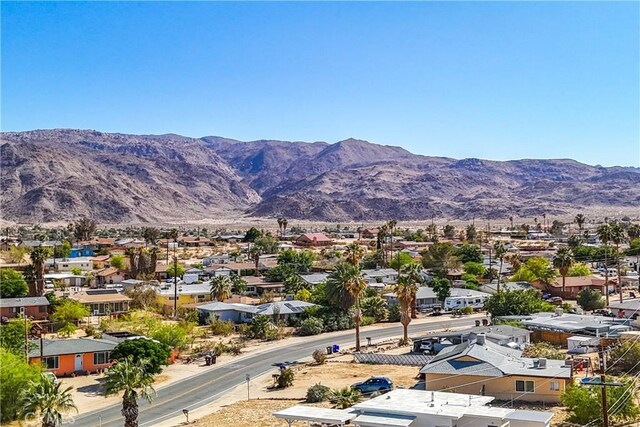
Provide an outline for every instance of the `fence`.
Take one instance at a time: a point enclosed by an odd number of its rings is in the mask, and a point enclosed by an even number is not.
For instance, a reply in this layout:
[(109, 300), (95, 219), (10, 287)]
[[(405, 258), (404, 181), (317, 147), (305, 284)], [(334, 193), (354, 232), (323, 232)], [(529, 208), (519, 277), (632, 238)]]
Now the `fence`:
[(382, 354), (376, 353), (354, 353), (354, 361), (358, 363), (379, 364), (410, 366), (419, 366), (421, 367), (427, 364), (434, 356), (424, 355), (412, 355), (414, 354), (402, 355)]

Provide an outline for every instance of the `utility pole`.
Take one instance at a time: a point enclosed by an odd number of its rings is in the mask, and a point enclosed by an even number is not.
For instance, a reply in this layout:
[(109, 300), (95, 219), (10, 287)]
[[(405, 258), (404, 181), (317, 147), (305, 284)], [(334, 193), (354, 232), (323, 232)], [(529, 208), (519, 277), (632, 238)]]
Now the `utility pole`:
[(177, 318), (177, 304), (178, 298), (177, 277), (177, 256), (176, 251), (177, 243), (177, 239), (178, 238), (174, 239), (174, 291), (174, 318)]
[(600, 379), (602, 386), (602, 399), (603, 421), (603, 427), (609, 427), (609, 421), (607, 401), (607, 397), (606, 374), (606, 356), (604, 350), (604, 345), (600, 344), (599, 352), (600, 360)]

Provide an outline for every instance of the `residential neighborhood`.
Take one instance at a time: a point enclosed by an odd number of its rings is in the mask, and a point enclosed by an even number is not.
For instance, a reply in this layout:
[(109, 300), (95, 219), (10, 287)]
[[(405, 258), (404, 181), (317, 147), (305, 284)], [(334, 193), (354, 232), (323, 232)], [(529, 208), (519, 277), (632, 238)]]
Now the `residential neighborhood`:
[[(275, 367), (248, 384), (259, 394), (295, 396), (300, 369), (312, 371), (326, 387), (317, 401), (301, 395), (303, 401), (324, 403), (320, 406), (273, 404), (271, 425), (283, 420), (291, 426), (300, 421), (329, 425), (383, 425), (430, 426), (434, 423), (467, 421), (476, 425), (544, 426), (561, 425), (581, 410), (570, 396), (586, 393), (581, 399), (596, 399), (602, 375), (627, 386), (640, 372), (634, 359), (640, 345), (640, 292), (637, 282), (638, 224), (623, 221), (594, 223), (589, 227), (596, 237), (587, 245), (581, 216), (572, 224), (555, 225), (555, 235), (542, 230), (532, 235), (521, 228), (477, 229), (472, 223), (455, 232), (449, 225), (412, 230), (393, 220), (366, 230), (361, 227), (307, 231), (281, 227), (274, 231), (251, 229), (219, 235), (205, 229), (161, 229), (149, 227), (126, 231), (101, 229), (90, 220), (80, 220), (64, 231), (29, 228), (4, 230), (2, 260), (1, 343), (7, 357), (23, 358), (31, 369), (40, 369), (67, 386), (72, 398), (92, 402), (102, 394), (100, 381), (131, 355), (154, 359), (154, 372), (168, 376), (167, 390), (179, 386), (172, 383), (201, 373), (197, 381), (216, 381), (215, 368), (265, 351), (280, 354), (296, 341)], [(352, 387), (339, 381), (332, 389), (332, 371), (346, 365), (376, 366), (382, 377), (354, 378)], [(621, 396), (630, 414), (639, 414), (636, 384), (633, 392)], [(604, 245), (602, 239), (620, 227), (618, 248)], [(355, 380), (372, 384), (376, 393), (360, 393)], [(393, 371), (408, 375), (396, 387)], [(605, 264), (596, 253), (613, 249)], [(81, 411), (76, 421), (91, 426)], [(60, 241), (47, 240), (47, 234), (62, 236)], [(96, 390), (90, 395), (79, 391), (85, 388)]]

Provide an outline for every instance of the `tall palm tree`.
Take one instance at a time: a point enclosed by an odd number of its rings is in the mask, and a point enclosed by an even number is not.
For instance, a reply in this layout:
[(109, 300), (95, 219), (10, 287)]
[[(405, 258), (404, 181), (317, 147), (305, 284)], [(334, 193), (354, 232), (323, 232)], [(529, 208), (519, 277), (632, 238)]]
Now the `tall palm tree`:
[(523, 262), (522, 257), (519, 253), (513, 253), (511, 254), (506, 256), (505, 259), (511, 264), (512, 268), (512, 272), (514, 273), (518, 271), (522, 265)]
[(231, 280), (228, 276), (216, 276), (211, 280), (210, 287), (210, 292), (212, 297), (217, 301), (222, 301), (229, 298), (231, 296), (233, 284)]
[(364, 255), (365, 251), (362, 246), (355, 242), (351, 242), (346, 248), (344, 255), (347, 262), (355, 266), (358, 266), (360, 262)]
[(503, 266), (504, 257), (506, 256), (507, 250), (502, 242), (496, 241), (493, 246), (495, 257), (500, 260), (499, 270), (497, 280), (497, 291), (500, 292), (500, 283)]
[(288, 225), (288, 220), (286, 218), (282, 218), (283, 234), (284, 235), (286, 234), (286, 230)]
[(560, 248), (557, 252), (553, 259), (553, 266), (558, 269), (562, 278), (562, 291), (564, 297), (565, 289), (565, 285), (566, 277), (570, 269), (574, 262), (574, 259), (571, 250), (568, 248)]
[(412, 295), (411, 306), (411, 318), (416, 320), (417, 316), (417, 302), (416, 298), (417, 286), (424, 281), (422, 274), (422, 265), (416, 262), (412, 262), (401, 267), (400, 273), (404, 274), (408, 279), (416, 285), (416, 288)]
[(39, 413), (42, 423), (42, 427), (57, 427), (62, 425), (62, 414), (72, 410), (79, 411), (73, 401), (71, 394), (72, 387), (62, 388), (62, 383), (56, 381), (48, 376), (42, 375), (39, 382), (32, 382), (25, 392), (24, 411), (25, 414), (32, 414)]
[(586, 220), (586, 219), (585, 215), (581, 214), (577, 214), (574, 219), (574, 220), (578, 226), (580, 231), (584, 230), (583, 229), (584, 224)]
[(137, 277), (138, 273), (137, 264), (138, 266), (137, 259), (138, 253), (135, 248), (130, 247), (125, 249), (125, 254), (129, 259), (129, 271), (130, 277), (135, 279)]
[(277, 221), (279, 229), (279, 234), (281, 238), (282, 236), (283, 218), (278, 216)]
[(30, 293), (31, 296), (40, 296), (44, 295), (44, 267), (46, 259), (51, 255), (49, 249), (42, 246), (37, 246), (32, 249), (30, 254), (31, 262), (33, 266), (33, 270), (35, 274), (35, 281), (33, 285), (33, 293)]
[(615, 244), (616, 250), (616, 258), (617, 280), (619, 297), (621, 302), (623, 302), (622, 285), (621, 277), (620, 256), (619, 246), (625, 241), (625, 233), (622, 227), (619, 222), (614, 222), (611, 226), (611, 241)]
[(355, 306), (354, 320), (355, 324), (356, 340), (356, 351), (360, 351), (360, 324), (361, 320), (360, 303), (360, 299), (367, 286), (367, 284), (361, 274), (360, 268), (346, 262), (340, 262), (332, 273), (328, 277), (326, 282), (327, 296), (334, 304), (347, 310), (353, 306)]
[(510, 225), (510, 229), (513, 230), (514, 228), (514, 220), (513, 216), (509, 216)]
[(604, 246), (605, 264), (605, 289), (606, 305), (609, 305), (609, 291), (608, 260), (608, 250), (607, 245), (613, 239), (611, 227), (610, 223), (605, 223), (598, 227), (596, 233)]
[(417, 283), (413, 281), (407, 276), (401, 276), (398, 280), (394, 288), (394, 292), (400, 306), (401, 323), (403, 326), (403, 335), (402, 344), (405, 345), (409, 343), (408, 330), (408, 326), (411, 321), (411, 313), (412, 303), (415, 299), (414, 297), (418, 289)]
[(155, 391), (152, 386), (154, 379), (154, 375), (147, 370), (148, 362), (145, 360), (134, 360), (133, 355), (128, 357), (115, 363), (112, 367), (107, 370), (103, 385), (104, 387), (106, 396), (114, 395), (124, 391), (123, 400), (121, 413), (125, 419), (124, 427), (138, 427), (138, 406), (137, 399), (139, 395), (150, 402), (153, 400), (152, 395)]

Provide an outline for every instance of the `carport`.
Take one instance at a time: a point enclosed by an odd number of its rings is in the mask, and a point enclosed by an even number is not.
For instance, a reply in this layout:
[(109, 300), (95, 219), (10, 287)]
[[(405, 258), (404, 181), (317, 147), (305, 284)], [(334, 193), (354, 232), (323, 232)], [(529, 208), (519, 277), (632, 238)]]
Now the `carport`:
[(344, 410), (322, 408), (307, 406), (297, 405), (274, 413), (274, 417), (284, 419), (290, 427), (294, 421), (307, 421), (310, 426), (312, 423), (323, 426), (342, 427), (350, 421), (356, 418), (357, 414), (350, 409)]

